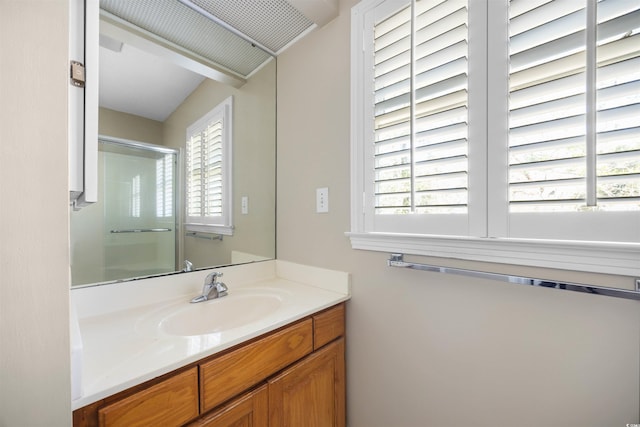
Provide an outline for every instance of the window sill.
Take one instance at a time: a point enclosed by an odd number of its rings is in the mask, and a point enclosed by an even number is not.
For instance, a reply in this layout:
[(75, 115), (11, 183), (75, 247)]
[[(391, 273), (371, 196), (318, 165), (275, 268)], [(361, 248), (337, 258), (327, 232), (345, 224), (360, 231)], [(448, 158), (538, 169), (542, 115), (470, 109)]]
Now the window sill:
[(466, 260), (569, 270), (629, 276), (636, 277), (640, 276), (640, 244), (630, 243), (613, 243), (518, 239), (458, 237), (384, 233), (369, 233), (347, 232), (353, 249), (438, 257)]

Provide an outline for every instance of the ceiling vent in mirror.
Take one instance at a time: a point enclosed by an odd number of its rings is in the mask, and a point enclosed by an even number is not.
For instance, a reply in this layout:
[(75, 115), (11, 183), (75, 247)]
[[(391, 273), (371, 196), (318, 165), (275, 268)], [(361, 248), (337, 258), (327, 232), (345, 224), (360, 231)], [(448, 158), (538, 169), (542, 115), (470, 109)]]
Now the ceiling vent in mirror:
[(206, 15), (220, 20), (272, 54), (276, 55), (283, 50), (299, 36), (314, 27), (314, 22), (310, 20), (285, 0), (178, 0)]
[(281, 52), (298, 38), (315, 27), (314, 22), (308, 19), (285, 0), (179, 0), (100, 0), (100, 8), (123, 21), (216, 64), (236, 75), (245, 78), (273, 56)]

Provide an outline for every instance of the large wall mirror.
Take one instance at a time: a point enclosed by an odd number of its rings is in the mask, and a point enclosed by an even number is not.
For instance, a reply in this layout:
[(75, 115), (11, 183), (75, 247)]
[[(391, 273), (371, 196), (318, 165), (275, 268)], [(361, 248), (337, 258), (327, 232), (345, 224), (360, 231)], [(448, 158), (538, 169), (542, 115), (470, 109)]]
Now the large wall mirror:
[[(189, 17), (194, 40), (205, 39), (215, 46), (214, 35), (209, 28), (211, 19), (179, 2), (152, 2), (137, 11), (126, 10), (133, 2), (101, 1), (101, 14), (99, 142), (99, 202), (71, 213), (72, 286), (120, 281), (182, 271), (189, 261), (189, 268), (198, 269), (275, 258), (275, 237), (276, 61), (274, 55), (243, 39), (222, 43), (240, 58), (240, 69), (247, 55), (253, 55), (245, 69), (233, 70), (234, 65), (220, 65), (219, 61), (207, 60), (202, 50), (190, 52), (174, 45), (172, 35), (160, 34), (163, 41), (146, 29), (145, 18), (154, 19), (157, 5), (164, 7), (159, 16), (179, 12)], [(229, 207), (233, 217), (232, 235), (190, 230), (185, 225), (185, 149), (187, 128), (228, 98), (233, 99), (232, 134), (232, 194)], [(170, 25), (168, 31), (180, 31), (180, 25)], [(248, 54), (240, 53), (235, 44), (247, 49)], [(157, 55), (161, 50), (169, 55)]]

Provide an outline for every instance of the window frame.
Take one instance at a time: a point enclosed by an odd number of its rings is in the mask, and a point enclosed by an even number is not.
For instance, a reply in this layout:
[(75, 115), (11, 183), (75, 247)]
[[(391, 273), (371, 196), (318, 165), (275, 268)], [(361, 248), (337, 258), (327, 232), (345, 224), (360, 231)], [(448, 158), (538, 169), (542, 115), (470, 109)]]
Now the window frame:
[[(366, 166), (365, 132), (371, 131), (365, 128), (366, 102), (365, 80), (362, 76), (367, 64), (364, 34), (366, 15), (376, 7), (388, 0), (365, 0), (352, 8), (351, 43), (352, 60), (351, 76), (351, 231), (346, 233), (354, 249), (392, 252), (466, 260), (633, 276), (640, 276), (640, 243), (573, 240), (559, 240), (551, 238), (519, 238), (507, 237), (510, 218), (506, 196), (499, 191), (488, 192), (487, 188), (507, 188), (508, 150), (497, 144), (487, 144), (488, 140), (504, 142), (503, 147), (507, 147), (508, 129), (508, 80), (503, 77), (508, 75), (508, 2), (491, 2), (493, 10), (489, 13), (486, 2), (470, 1), (469, 6), (470, 19), (476, 19), (476, 25), (469, 27), (469, 43), (475, 54), (483, 54), (486, 59), (485, 65), (475, 70), (476, 76), (469, 80), (470, 91), (479, 84), (485, 85), (484, 96), (469, 99), (469, 104), (487, 105), (491, 102), (490, 108), (469, 109), (469, 121), (475, 123), (475, 131), (483, 140), (470, 145), (469, 166), (470, 182), (476, 187), (469, 197), (476, 197), (478, 190), (485, 195), (469, 210), (467, 227), (470, 235), (415, 234), (404, 230), (400, 232), (377, 232), (365, 212), (373, 212), (365, 190), (371, 184), (371, 168)], [(486, 63), (502, 68), (505, 74), (489, 73)], [(488, 97), (488, 93), (505, 93), (504, 97), (496, 96)], [(640, 230), (640, 212), (634, 212), (637, 222)], [(486, 46), (502, 46), (502, 49), (487, 49)], [(484, 147), (474, 153), (478, 146)]]
[[(185, 190), (185, 227), (186, 231), (196, 232), (213, 233), (224, 235), (233, 235), (233, 210), (232, 189), (233, 165), (232, 161), (233, 141), (233, 97), (229, 96), (214, 108), (188, 127), (186, 132), (184, 170), (185, 178), (184, 184)], [(213, 122), (222, 120), (222, 215), (210, 216), (188, 216), (189, 196), (189, 174), (186, 155), (186, 146), (193, 135), (202, 131)], [(202, 148), (204, 152), (204, 143)]]

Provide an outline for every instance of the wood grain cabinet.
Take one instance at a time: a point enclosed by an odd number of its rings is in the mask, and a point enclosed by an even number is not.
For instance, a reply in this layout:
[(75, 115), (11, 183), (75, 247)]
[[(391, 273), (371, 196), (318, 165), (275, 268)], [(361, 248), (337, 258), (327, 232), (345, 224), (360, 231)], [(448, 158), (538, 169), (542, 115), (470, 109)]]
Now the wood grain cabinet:
[(153, 426), (262, 427), (298, 426), (313, 427), (345, 427), (345, 354), (344, 324), (345, 308), (343, 303), (223, 352), (191, 364), (179, 370), (74, 411), (73, 420), (75, 427)]
[(98, 410), (99, 426), (121, 427), (128, 427), (150, 425), (181, 425), (198, 415), (198, 377), (196, 368), (192, 368), (182, 373), (177, 374), (163, 381), (116, 402), (105, 406)]
[(294, 362), (311, 353), (313, 349), (313, 319), (307, 319), (244, 346), (200, 364), (200, 391), (201, 409), (203, 413), (213, 408), (234, 396), (262, 381)]
[(270, 426), (338, 427), (345, 427), (345, 380), (344, 339), (341, 338), (321, 349), (269, 380), (269, 400)]
[(269, 422), (268, 416), (269, 410), (269, 398), (267, 385), (263, 384), (261, 387), (242, 396), (237, 398), (190, 424), (189, 427), (269, 427)]

